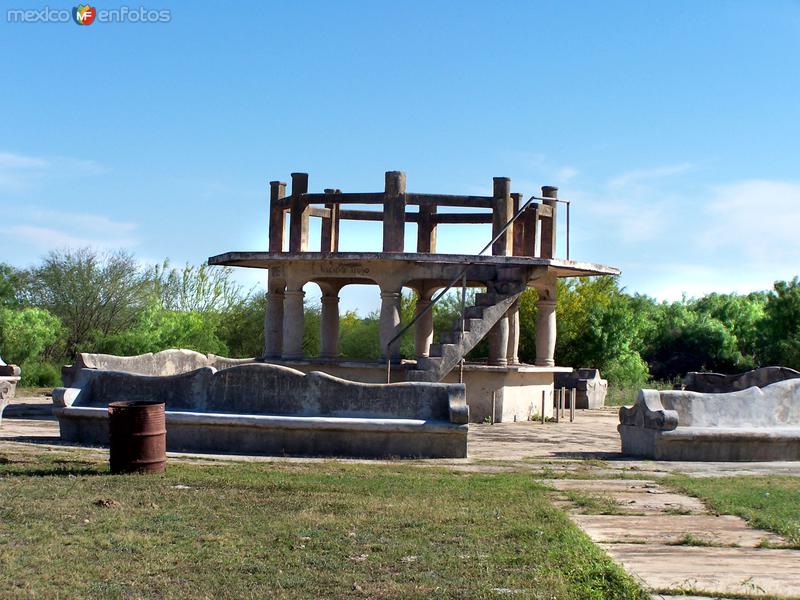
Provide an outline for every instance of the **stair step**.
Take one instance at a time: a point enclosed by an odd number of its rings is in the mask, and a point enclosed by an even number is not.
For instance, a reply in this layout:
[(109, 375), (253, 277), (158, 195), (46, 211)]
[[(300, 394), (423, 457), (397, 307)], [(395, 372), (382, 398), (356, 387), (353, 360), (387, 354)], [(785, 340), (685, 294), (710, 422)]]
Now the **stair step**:
[(439, 342), (442, 344), (450, 343), (453, 344), (457, 344), (461, 342), (462, 336), (460, 329), (460, 321), (458, 330), (441, 332), (439, 335)]
[[(464, 324), (464, 331), (469, 332), (480, 326), (482, 319), (478, 318), (467, 318)], [(457, 333), (460, 334), (461, 330), (461, 318), (455, 321), (453, 328), (453, 333)]]
[(478, 319), (482, 318), (484, 310), (484, 306), (470, 306), (465, 308), (464, 315), (466, 319)]
[(435, 371), (441, 365), (442, 359), (441, 357), (432, 357), (418, 357), (417, 362), (417, 370), (428, 371)]
[(475, 296), (475, 305), (485, 307), (493, 305), (497, 302), (497, 295), (492, 292), (484, 292), (482, 293), (477, 293)]

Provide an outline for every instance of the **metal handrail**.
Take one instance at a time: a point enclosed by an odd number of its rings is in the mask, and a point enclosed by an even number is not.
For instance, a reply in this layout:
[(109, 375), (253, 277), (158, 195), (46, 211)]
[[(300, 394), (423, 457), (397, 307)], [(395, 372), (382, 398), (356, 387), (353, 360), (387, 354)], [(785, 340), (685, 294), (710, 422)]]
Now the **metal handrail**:
[[(475, 264), (473, 261), (467, 261), (461, 271), (447, 286), (438, 292), (428, 305), (387, 342), (385, 349), (387, 364), (387, 383), (391, 383), (391, 366), (392, 362), (390, 349), (392, 344), (398, 339), (425, 314), (432, 310), (433, 306), (460, 280), (462, 279), (461, 310), (461, 317), (462, 339), (464, 331), (464, 321), (466, 286), (466, 274), (469, 268)], [(534, 200), (562, 202), (567, 204), (569, 216), (569, 201), (548, 197), (538, 197), (534, 195), (527, 200), (504, 226), (481, 250), (476, 256), (480, 256), (498, 240), (527, 208)], [(462, 372), (460, 379), (464, 376)], [(461, 361), (463, 367), (463, 357)]]

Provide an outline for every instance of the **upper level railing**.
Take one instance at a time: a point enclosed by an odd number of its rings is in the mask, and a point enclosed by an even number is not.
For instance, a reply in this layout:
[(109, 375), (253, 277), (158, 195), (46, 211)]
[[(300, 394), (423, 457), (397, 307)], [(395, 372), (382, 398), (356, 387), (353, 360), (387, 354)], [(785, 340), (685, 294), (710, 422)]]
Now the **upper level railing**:
[[(382, 252), (405, 252), (405, 223), (417, 223), (417, 253), (436, 253), (436, 227), (441, 224), (492, 224), (493, 241), (484, 250), (491, 246), (493, 255), (556, 258), (557, 206), (557, 187), (543, 186), (541, 198), (534, 196), (521, 206), (522, 194), (511, 192), (511, 179), (504, 177), (493, 178), (493, 196), (478, 196), (406, 193), (406, 178), (404, 172), (392, 171), (385, 173), (385, 188), (383, 192), (367, 193), (343, 193), (337, 189), (325, 189), (323, 193), (308, 193), (308, 173), (292, 173), (291, 195), (286, 195), (286, 183), (275, 181), (270, 183), (269, 251), (276, 252), (308, 252), (310, 218), (321, 218), (320, 253), (335, 253), (339, 251), (340, 222), (344, 220), (377, 221), (383, 223)], [(487, 209), (485, 213), (441, 212), (440, 208), (449, 207)], [(566, 201), (566, 254), (569, 259), (569, 203)], [(347, 205), (381, 205), (381, 210), (347, 209)], [(285, 234), (287, 215), (289, 219), (288, 246)], [(419, 211), (407, 211), (406, 206), (417, 206)]]

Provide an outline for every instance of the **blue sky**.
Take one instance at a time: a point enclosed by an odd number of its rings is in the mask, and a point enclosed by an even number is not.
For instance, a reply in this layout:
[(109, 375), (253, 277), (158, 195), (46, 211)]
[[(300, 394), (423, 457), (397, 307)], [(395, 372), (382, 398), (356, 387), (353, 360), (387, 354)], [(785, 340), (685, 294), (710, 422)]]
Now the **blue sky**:
[[(311, 191), (333, 186), (348, 191), (382, 190), (385, 170), (406, 170), (409, 192), (490, 193), (492, 176), (511, 176), (514, 190), (529, 195), (543, 185), (559, 185), (562, 197), (573, 200), (572, 258), (618, 266), (626, 289), (669, 299), (715, 291), (751, 291), (800, 273), (800, 2), (787, 2), (376, 2), (141, 3), (147, 8), (172, 10), (169, 24), (8, 23), (8, 8), (41, 8), (47, 4), (5, 2), (0, 17), (0, 53), (5, 58), (0, 84), (0, 208), (3, 218), (0, 259), (24, 268), (51, 249), (69, 246), (124, 247), (145, 261), (197, 262), (227, 250), (266, 250), (268, 182), (296, 171), (309, 171)], [(442, 230), (439, 248), (452, 252), (477, 251), (489, 238), (485, 226)], [(372, 309), (378, 305), (378, 290), (355, 286), (342, 291), (343, 308)], [(344, 231), (343, 249), (378, 249), (378, 226)], [(261, 282), (258, 271), (238, 275), (248, 286)]]

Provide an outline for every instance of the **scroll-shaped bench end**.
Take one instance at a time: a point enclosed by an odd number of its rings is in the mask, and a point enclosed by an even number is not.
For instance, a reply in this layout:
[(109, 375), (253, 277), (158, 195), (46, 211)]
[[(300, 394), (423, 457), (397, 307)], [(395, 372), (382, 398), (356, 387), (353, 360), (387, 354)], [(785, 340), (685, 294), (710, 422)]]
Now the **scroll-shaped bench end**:
[(619, 413), (620, 424), (624, 425), (664, 431), (674, 430), (678, 425), (678, 413), (673, 410), (667, 410), (662, 406), (659, 390), (641, 389), (635, 403), (632, 407), (621, 407)]

